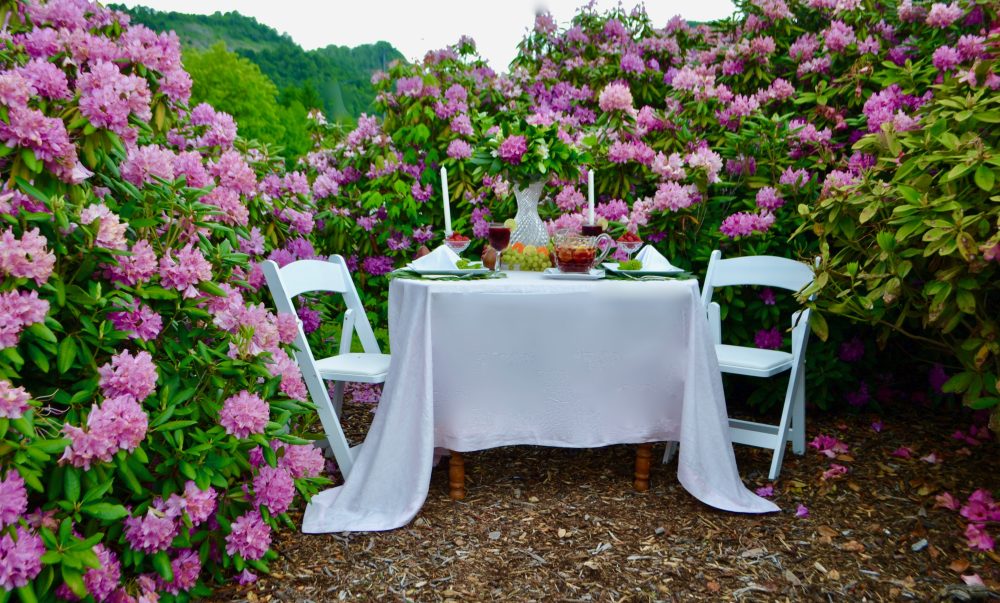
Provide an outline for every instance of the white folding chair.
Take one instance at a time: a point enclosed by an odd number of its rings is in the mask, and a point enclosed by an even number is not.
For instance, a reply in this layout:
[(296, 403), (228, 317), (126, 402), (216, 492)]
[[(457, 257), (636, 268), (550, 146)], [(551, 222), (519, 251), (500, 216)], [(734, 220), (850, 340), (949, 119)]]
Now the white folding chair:
[[(300, 260), (280, 268), (274, 261), (265, 261), (262, 266), (267, 284), (279, 312), (297, 314), (292, 299), (303, 293), (328, 292), (341, 294), (347, 308), (344, 317), (338, 354), (316, 360), (307, 341), (300, 320), (298, 336), (295, 341), (295, 358), (317, 410), (329, 444), (342, 475), (347, 478), (352, 470), (358, 446), (350, 447), (339, 421), (343, 402), (345, 382), (384, 383), (389, 368), (390, 356), (381, 352), (344, 259), (339, 255), (333, 255), (328, 261), (312, 260)], [(354, 332), (358, 333), (364, 353), (351, 353)], [(324, 380), (335, 382), (332, 402)]]
[[(721, 338), (721, 313), (719, 304), (711, 300), (716, 287), (747, 285), (774, 287), (797, 292), (809, 285), (815, 276), (807, 264), (790, 259), (773, 256), (749, 256), (723, 260), (719, 250), (714, 250), (711, 255), (702, 291), (702, 302), (706, 309), (721, 372), (758, 377), (770, 377), (790, 370), (789, 380), (780, 421), (777, 425), (730, 419), (730, 434), (733, 442), (774, 450), (768, 479), (775, 480), (779, 475), (787, 442), (791, 441), (793, 453), (801, 455), (805, 453), (805, 354), (808, 341), (810, 309), (805, 308), (794, 313), (792, 319), (792, 352), (788, 352), (723, 344)], [(670, 442), (664, 460), (668, 461), (676, 448), (676, 443)]]

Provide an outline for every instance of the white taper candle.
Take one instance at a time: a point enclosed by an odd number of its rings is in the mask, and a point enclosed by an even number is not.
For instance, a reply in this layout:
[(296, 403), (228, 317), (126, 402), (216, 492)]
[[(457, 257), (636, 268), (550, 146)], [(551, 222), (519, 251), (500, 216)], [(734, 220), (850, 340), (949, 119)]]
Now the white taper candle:
[(594, 175), (593, 170), (588, 170), (588, 198), (589, 220), (589, 224), (592, 225), (595, 223), (595, 209), (594, 186)]
[(441, 170), (441, 181), (443, 200), (443, 207), (445, 227), (445, 237), (451, 235), (452, 231), (449, 196), (449, 192), (447, 172), (446, 168), (442, 165)]

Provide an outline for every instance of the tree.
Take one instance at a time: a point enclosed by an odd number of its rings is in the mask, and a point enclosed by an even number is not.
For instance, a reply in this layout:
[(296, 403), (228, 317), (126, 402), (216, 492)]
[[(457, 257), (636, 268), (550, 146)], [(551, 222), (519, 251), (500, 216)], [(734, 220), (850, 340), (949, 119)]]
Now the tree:
[(227, 50), (224, 43), (220, 42), (203, 51), (189, 49), (184, 52), (183, 63), (193, 80), (191, 105), (205, 102), (217, 109), (232, 114), (238, 123), (239, 134), (245, 138), (251, 138), (274, 144), (282, 144), (286, 132), (281, 108), (277, 102), (278, 90), (272, 81), (264, 75), (256, 64)]

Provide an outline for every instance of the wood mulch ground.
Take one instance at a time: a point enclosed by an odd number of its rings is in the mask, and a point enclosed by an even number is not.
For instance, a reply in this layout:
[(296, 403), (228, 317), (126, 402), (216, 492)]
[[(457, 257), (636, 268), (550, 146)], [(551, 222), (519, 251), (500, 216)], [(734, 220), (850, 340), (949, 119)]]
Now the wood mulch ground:
[[(972, 446), (952, 438), (952, 433), (971, 424), (966, 412), (924, 408), (887, 413), (881, 433), (872, 429), (873, 415), (810, 415), (808, 438), (826, 433), (848, 443), (849, 453), (832, 460), (810, 448), (803, 458), (788, 453), (773, 499), (783, 512), (766, 516), (733, 515), (705, 506), (684, 491), (676, 480), (676, 462), (654, 465), (651, 491), (641, 494), (632, 491), (633, 446), (581, 450), (523, 447), (497, 449), (467, 454), (468, 496), (462, 503), (449, 500), (446, 461), (434, 471), (427, 500), (419, 516), (407, 526), (390, 532), (316, 536), (284, 531), (273, 544), (282, 557), (272, 564), (272, 574), (247, 587), (228, 586), (215, 592), (215, 601), (648, 601), (728, 600), (773, 601), (1000, 600), (1000, 555), (970, 552), (963, 535), (965, 525), (958, 512), (935, 507), (935, 495), (948, 491), (963, 502), (976, 487), (1000, 493), (1000, 460), (995, 442)], [(738, 445), (735, 452), (744, 480), (751, 489), (765, 485), (770, 456), (766, 452)], [(362, 434), (370, 417), (369, 407), (349, 404), (346, 414), (352, 432)], [(847, 475), (823, 480), (832, 461), (849, 468)], [(980, 575), (986, 588), (966, 586), (961, 575)], [(910, 460), (891, 455), (902, 445), (916, 451)], [(808, 517), (796, 517), (798, 505), (808, 507)], [(654, 459), (663, 452), (663, 445), (654, 448)]]

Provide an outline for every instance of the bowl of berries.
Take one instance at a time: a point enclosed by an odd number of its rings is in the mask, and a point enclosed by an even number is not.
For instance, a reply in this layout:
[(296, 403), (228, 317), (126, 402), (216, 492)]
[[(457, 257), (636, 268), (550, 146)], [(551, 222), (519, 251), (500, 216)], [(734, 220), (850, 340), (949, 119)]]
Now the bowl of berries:
[(470, 238), (463, 235), (457, 232), (453, 232), (447, 236), (444, 242), (449, 248), (457, 254), (460, 254), (468, 248), (471, 242)]
[(639, 250), (643, 243), (638, 235), (627, 230), (622, 236), (617, 239), (616, 243), (618, 248), (625, 252), (629, 260), (631, 260), (632, 255)]

